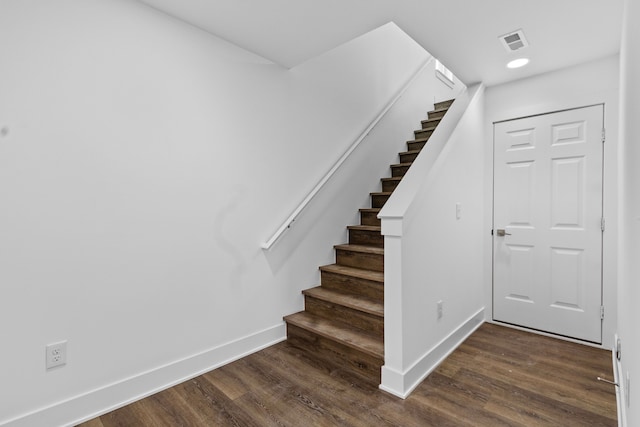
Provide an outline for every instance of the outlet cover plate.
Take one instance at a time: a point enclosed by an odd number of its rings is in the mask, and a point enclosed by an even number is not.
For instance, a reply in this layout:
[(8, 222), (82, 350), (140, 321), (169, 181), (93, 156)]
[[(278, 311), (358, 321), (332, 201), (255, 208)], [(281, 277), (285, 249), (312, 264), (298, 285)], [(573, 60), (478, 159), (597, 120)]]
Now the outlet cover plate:
[(51, 369), (60, 366), (65, 365), (67, 360), (67, 341), (61, 341), (61, 342), (50, 344), (46, 346), (46, 370)]

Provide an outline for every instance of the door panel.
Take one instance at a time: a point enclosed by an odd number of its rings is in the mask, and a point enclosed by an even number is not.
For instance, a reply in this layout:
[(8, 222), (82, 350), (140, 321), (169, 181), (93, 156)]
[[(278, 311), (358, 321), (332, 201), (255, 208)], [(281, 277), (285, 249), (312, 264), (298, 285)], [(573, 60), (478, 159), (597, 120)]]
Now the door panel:
[(534, 182), (536, 166), (534, 162), (526, 161), (528, 162), (517, 162), (507, 164), (506, 176), (505, 177), (508, 181), (506, 188), (507, 192), (506, 197), (511, 201), (508, 207), (510, 211), (510, 221), (508, 225), (531, 226), (532, 220), (532, 209), (531, 202), (534, 189)]
[(593, 342), (601, 342), (601, 328), (600, 309), (602, 297), (601, 268), (602, 233), (601, 229), (602, 207), (602, 151), (601, 132), (603, 124), (603, 105), (594, 106), (498, 123), (494, 125), (494, 228), (506, 230), (502, 237), (494, 233), (494, 319), (522, 326)]
[(581, 274), (584, 270), (584, 251), (578, 249), (556, 248), (551, 248), (551, 301), (552, 307), (559, 309), (564, 309), (581, 310), (584, 305), (584, 296), (582, 292), (582, 285), (584, 279)]
[(508, 272), (509, 286), (507, 298), (528, 302), (533, 302), (533, 295), (535, 290), (534, 286), (533, 275), (535, 263), (533, 258), (534, 252), (532, 246), (516, 245), (506, 244), (510, 263)]
[(572, 228), (576, 229), (580, 229), (584, 228), (584, 192), (585, 178), (584, 157), (576, 157), (572, 158), (552, 159), (552, 173), (551, 177), (552, 187), (551, 213), (552, 217), (552, 229)]

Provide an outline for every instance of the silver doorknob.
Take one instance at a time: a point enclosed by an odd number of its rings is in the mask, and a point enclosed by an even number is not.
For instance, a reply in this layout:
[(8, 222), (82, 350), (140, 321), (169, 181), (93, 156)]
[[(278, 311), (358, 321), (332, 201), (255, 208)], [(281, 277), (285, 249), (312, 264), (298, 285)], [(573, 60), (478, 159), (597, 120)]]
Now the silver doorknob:
[(511, 233), (507, 233), (504, 229), (499, 229), (495, 230), (497, 231), (497, 236), (500, 236), (511, 235)]

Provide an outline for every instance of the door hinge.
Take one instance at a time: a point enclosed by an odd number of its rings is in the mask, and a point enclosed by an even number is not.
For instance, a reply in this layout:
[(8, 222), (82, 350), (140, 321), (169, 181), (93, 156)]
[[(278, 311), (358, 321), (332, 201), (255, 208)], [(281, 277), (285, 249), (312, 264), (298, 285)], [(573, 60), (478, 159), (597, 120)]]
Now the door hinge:
[(606, 222), (605, 224), (605, 219), (603, 216), (601, 219), (601, 231), (605, 232), (605, 228)]
[(604, 306), (600, 306), (600, 318), (603, 319), (604, 319), (605, 314), (604, 313), (605, 311)]
[(606, 132), (605, 128), (603, 128), (601, 133), (602, 143), (604, 143), (606, 138)]

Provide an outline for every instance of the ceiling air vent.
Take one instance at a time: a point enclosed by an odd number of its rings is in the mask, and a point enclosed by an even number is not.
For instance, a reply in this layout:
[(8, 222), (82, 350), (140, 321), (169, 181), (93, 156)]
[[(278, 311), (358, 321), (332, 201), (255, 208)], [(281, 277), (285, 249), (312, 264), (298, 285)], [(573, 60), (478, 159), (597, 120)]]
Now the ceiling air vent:
[(499, 38), (506, 50), (510, 53), (519, 50), (528, 46), (529, 45), (526, 39), (522, 30), (517, 30), (501, 36)]

